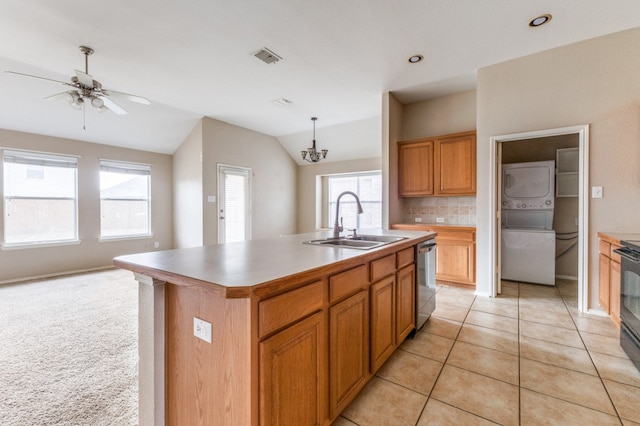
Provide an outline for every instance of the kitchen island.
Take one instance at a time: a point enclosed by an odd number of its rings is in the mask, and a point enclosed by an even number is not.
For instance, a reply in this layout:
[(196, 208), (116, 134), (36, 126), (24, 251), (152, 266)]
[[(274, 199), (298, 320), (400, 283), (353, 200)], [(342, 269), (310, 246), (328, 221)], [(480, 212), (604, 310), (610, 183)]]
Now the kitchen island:
[(433, 232), (377, 231), (377, 235), (406, 237), (399, 241), (368, 250), (302, 244), (306, 241), (330, 237), (330, 231), (227, 244), (147, 253), (117, 257), (114, 265), (134, 272), (139, 283), (140, 424), (196, 425), (223, 424), (233, 425), (284, 424), (309, 425), (330, 424), (352, 400), (413, 329), (415, 325), (415, 245), (435, 236)]

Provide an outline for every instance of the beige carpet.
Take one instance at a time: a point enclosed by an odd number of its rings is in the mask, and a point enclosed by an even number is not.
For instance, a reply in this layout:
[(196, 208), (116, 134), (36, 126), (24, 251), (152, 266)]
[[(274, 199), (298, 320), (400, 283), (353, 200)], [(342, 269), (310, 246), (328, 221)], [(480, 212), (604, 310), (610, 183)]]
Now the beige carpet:
[(100, 272), (81, 274), (0, 287), (0, 425), (136, 425), (138, 420), (137, 395), (138, 368), (137, 339), (137, 285), (131, 272), (114, 269)]

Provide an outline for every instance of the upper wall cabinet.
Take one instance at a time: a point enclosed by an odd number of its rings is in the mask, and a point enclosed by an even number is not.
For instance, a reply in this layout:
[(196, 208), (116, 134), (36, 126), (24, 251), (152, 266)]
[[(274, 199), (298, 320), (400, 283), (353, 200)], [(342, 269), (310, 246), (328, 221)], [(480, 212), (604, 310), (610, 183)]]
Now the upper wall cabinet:
[(434, 195), (434, 150), (435, 140), (420, 140), (399, 144), (399, 165), (398, 169), (399, 177), (399, 195), (408, 197), (417, 196)]
[(476, 195), (476, 131), (462, 133), (402, 142), (398, 142), (399, 156), (399, 195), (407, 197), (419, 197), (435, 195), (445, 196), (454, 195)]

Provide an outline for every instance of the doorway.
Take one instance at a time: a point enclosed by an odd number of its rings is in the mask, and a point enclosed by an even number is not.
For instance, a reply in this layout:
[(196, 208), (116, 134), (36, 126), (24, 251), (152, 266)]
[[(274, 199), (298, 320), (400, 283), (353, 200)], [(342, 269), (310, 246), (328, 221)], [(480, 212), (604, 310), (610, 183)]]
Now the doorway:
[(218, 164), (218, 244), (248, 240), (252, 239), (251, 238), (251, 169), (237, 166)]
[[(504, 148), (508, 146), (512, 148), (524, 143), (533, 144), (546, 140), (562, 139), (567, 136), (577, 138), (578, 156), (578, 173), (577, 222), (577, 264), (578, 310), (585, 313), (588, 309), (587, 289), (588, 281), (588, 237), (587, 233), (588, 227), (588, 125), (553, 129), (491, 137), (490, 142), (491, 156), (494, 160), (491, 167), (491, 206), (493, 214), (493, 219), (491, 224), (492, 246), (492, 276), (496, 278), (492, 284), (492, 292), (494, 297), (501, 292), (501, 203), (501, 166), (503, 162)], [(512, 158), (518, 150), (510, 150)]]

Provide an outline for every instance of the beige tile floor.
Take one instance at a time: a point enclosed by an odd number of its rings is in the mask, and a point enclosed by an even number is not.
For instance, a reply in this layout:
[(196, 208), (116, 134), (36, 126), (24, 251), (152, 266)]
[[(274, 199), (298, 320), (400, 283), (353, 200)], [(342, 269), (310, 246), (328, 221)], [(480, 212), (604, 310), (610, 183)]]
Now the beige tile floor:
[(422, 330), (402, 345), (334, 424), (339, 426), (408, 425), (540, 425), (640, 425), (640, 374), (619, 346), (617, 329), (608, 318), (579, 313), (577, 309), (577, 290), (575, 282), (560, 279), (555, 287), (509, 282), (503, 282), (503, 294), (496, 298), (475, 297), (472, 291), (450, 286), (440, 286), (437, 295), (437, 309)]

